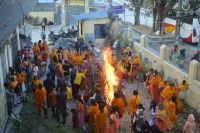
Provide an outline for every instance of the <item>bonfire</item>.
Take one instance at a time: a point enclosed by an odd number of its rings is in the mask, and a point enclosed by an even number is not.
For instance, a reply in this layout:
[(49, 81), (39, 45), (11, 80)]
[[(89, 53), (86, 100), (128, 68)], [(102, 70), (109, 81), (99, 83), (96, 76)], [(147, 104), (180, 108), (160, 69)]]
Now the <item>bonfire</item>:
[(104, 70), (106, 81), (105, 87), (104, 94), (106, 98), (106, 102), (109, 104), (111, 104), (112, 99), (114, 98), (114, 94), (116, 90), (115, 91), (115, 86), (117, 86), (119, 82), (118, 83), (118, 78), (116, 74), (115, 75), (115, 70), (114, 66), (111, 65), (112, 55), (112, 50), (109, 48), (105, 48), (103, 51), (104, 68)]

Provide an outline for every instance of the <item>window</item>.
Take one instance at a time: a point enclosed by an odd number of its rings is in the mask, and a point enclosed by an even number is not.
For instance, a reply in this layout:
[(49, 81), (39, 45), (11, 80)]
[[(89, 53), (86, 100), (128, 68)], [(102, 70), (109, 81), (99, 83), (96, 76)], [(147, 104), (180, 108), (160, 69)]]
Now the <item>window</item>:
[(95, 38), (98, 39), (105, 38), (106, 36), (105, 27), (104, 29), (105, 25), (106, 24), (95, 24), (94, 27)]

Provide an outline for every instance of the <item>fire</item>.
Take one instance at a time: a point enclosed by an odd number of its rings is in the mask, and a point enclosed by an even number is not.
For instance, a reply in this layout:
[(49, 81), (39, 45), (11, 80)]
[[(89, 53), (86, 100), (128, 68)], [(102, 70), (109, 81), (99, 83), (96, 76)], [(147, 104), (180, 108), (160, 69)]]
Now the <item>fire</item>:
[(118, 86), (118, 78), (115, 73), (115, 68), (111, 65), (112, 53), (111, 49), (109, 48), (105, 48), (107, 49), (103, 50), (103, 54), (104, 66), (104, 72), (106, 77), (106, 81), (105, 90), (104, 92), (107, 102), (110, 103), (114, 97), (115, 87), (117, 84)]

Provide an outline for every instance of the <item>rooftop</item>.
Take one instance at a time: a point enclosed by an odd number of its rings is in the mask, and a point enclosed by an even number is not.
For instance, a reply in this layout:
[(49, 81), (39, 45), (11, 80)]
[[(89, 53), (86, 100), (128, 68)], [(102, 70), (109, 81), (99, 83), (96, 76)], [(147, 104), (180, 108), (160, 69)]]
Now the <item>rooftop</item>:
[(11, 33), (15, 30), (16, 26), (23, 22), (23, 14), (25, 15), (34, 7), (37, 2), (37, 0), (12, 0), (6, 1), (8, 0), (3, 0), (0, 6), (1, 7), (0, 10), (0, 46), (2, 45)]
[[(98, 19), (107, 18), (108, 17), (107, 12), (103, 11), (99, 12), (95, 12), (87, 13), (83, 13), (79, 15), (75, 15), (74, 18), (76, 21), (83, 20), (91, 20)], [(117, 14), (116, 16), (118, 16)]]

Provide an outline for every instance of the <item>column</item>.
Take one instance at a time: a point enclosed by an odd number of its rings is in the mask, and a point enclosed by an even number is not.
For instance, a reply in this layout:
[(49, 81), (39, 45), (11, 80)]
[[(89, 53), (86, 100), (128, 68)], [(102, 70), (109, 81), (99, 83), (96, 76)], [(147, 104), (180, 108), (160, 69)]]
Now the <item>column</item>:
[(85, 4), (84, 2), (85, 6), (84, 4), (85, 10), (86, 11), (84, 12), (89, 13), (89, 0), (85, 0)]
[(64, 28), (66, 25), (66, 9), (65, 11), (66, 5), (66, 0), (62, 0), (61, 9), (61, 15), (62, 13), (61, 18), (61, 23)]
[(8, 53), (7, 44), (5, 44), (4, 47), (4, 52), (5, 64), (4, 64), (6, 68), (6, 73), (10, 72), (9, 71), (9, 69), (8, 66), (9, 68), (8, 61), (8, 55), (7, 57)]
[(145, 47), (145, 35), (142, 35), (140, 38), (140, 45), (143, 47)]
[(1, 58), (1, 53), (0, 55), (0, 88), (4, 88), (4, 84), (3, 75), (2, 63)]
[(11, 61), (13, 61), (12, 56), (12, 50), (10, 42), (7, 46), (8, 56), (8, 61), (9, 67), (12, 67), (13, 66), (13, 62)]
[(17, 25), (16, 29), (17, 41), (17, 47), (18, 49), (16, 50), (20, 50), (21, 49), (20, 42), (19, 31), (19, 27)]
[(193, 80), (196, 80), (197, 79), (198, 69), (198, 65), (200, 65), (200, 63), (198, 61), (194, 60), (193, 59), (190, 63), (189, 68), (189, 78)]
[(162, 45), (160, 48), (160, 59), (162, 60), (166, 60), (167, 58), (167, 54), (166, 50), (167, 52), (166, 45)]

